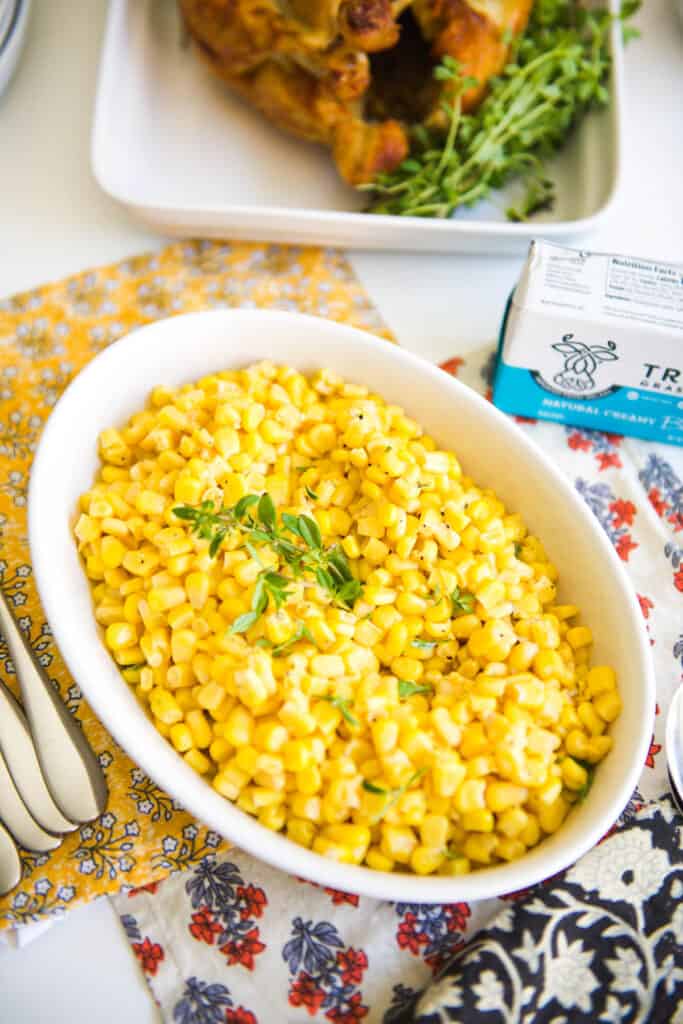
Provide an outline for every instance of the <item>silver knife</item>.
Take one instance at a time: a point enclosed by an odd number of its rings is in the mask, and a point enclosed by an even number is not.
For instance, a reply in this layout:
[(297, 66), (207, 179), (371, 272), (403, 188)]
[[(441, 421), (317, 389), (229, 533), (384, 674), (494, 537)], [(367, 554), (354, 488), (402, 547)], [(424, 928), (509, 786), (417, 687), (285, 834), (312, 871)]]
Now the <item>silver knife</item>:
[(56, 804), (66, 818), (74, 822), (81, 823), (98, 818), (106, 805), (108, 793), (103, 772), (83, 733), (54, 689), (39, 664), (32, 649), (23, 637), (0, 587), (0, 630), (5, 638), (20, 686), (22, 699), (45, 781)]
[(39, 852), (46, 852), (54, 849), (59, 846), (62, 840), (60, 836), (49, 833), (36, 823), (29, 813), (18, 792), (4, 758), (0, 753), (0, 818), (17, 842), (26, 849)]
[(64, 816), (54, 802), (45, 781), (30, 733), (27, 721), (16, 699), (0, 679), (0, 749), (17, 789), (27, 808), (36, 822), (49, 832), (63, 833), (72, 831), (78, 826)]

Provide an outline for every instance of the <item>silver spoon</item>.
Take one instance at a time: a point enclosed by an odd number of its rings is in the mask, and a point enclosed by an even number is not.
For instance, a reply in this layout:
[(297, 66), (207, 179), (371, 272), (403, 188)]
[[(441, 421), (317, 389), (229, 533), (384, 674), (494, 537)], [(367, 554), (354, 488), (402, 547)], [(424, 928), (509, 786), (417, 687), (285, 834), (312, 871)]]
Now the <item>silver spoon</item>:
[(98, 818), (106, 805), (108, 793), (102, 770), (83, 733), (45, 675), (30, 646), (19, 629), (7, 603), (5, 596), (0, 588), (0, 630), (5, 638), (20, 686), (23, 703), (43, 775), (55, 803), (66, 819), (78, 824)]
[(679, 810), (683, 815), (683, 685), (678, 687), (673, 697), (667, 716), (665, 742), (670, 786), (673, 800)]

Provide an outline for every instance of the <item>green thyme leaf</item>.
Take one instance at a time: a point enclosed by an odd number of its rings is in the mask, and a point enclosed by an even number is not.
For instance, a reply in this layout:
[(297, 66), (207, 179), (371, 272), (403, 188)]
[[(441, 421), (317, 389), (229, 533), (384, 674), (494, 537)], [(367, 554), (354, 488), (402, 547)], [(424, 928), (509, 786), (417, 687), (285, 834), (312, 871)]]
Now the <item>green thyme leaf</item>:
[(473, 612), (476, 600), (474, 595), (467, 591), (461, 591), (457, 585), (451, 593), (452, 613), (453, 617), (457, 617), (464, 614), (470, 614)]
[(368, 780), (364, 780), (362, 783), (362, 788), (366, 791), (378, 795), (388, 795), (388, 790), (382, 787), (376, 785)]
[(231, 625), (229, 631), (232, 634), (237, 634), (247, 632), (255, 623), (260, 618), (260, 613), (255, 611), (250, 611), (239, 616)]
[(271, 528), (275, 526), (276, 518), (276, 510), (271, 496), (265, 491), (261, 496), (258, 503), (257, 512), (258, 518), (263, 525)]
[(399, 679), (398, 684), (398, 693), (400, 699), (405, 699), (411, 696), (433, 694), (433, 686), (426, 684), (420, 684), (412, 681)]
[(403, 786), (391, 790), (386, 792), (387, 799), (380, 813), (373, 819), (372, 824), (376, 824), (381, 820), (391, 807), (393, 807), (410, 788), (416, 782), (425, 775), (428, 770), (428, 767), (422, 767), (414, 772)]
[(305, 487), (305, 492), (311, 500), (317, 500), (319, 496), (316, 492), (311, 489), (307, 484)]
[(419, 638), (414, 638), (411, 642), (411, 646), (420, 649), (429, 650), (433, 650), (437, 645), (437, 641), (429, 641)]
[(583, 802), (586, 798), (593, 784), (595, 775), (596, 767), (595, 765), (586, 761), (575, 758), (574, 759), (577, 763), (583, 767), (587, 774), (587, 779), (583, 786), (577, 791), (578, 801)]
[(360, 724), (357, 718), (351, 713), (349, 709), (352, 705), (351, 699), (328, 695), (320, 698), (338, 709), (347, 723), (352, 726), (356, 727)]
[(306, 640), (311, 643), (315, 644), (314, 638), (307, 626), (301, 622), (297, 627), (293, 635), (286, 640), (272, 648), (272, 653), (274, 657), (280, 657), (289, 651), (294, 644), (301, 640)]
[(320, 550), (322, 547), (322, 539), (319, 527), (316, 521), (309, 516), (303, 514), (298, 517), (299, 525), (299, 533), (302, 538), (309, 548)]

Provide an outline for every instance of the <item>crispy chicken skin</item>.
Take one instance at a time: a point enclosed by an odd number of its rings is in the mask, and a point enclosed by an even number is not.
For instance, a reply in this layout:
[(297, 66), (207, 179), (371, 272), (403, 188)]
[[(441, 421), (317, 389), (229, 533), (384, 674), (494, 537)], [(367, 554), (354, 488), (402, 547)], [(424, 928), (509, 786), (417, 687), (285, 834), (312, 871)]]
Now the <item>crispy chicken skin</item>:
[[(202, 55), (215, 73), (277, 125), (294, 135), (330, 146), (341, 176), (352, 185), (368, 182), (380, 171), (392, 171), (405, 159), (409, 149), (407, 122), (391, 116), (390, 101), (382, 104), (387, 116), (372, 121), (364, 116), (365, 103), (378, 84), (373, 78), (372, 55), (394, 50), (400, 56), (401, 32), (400, 15), (410, 8), (431, 61), (437, 62), (445, 55), (453, 56), (479, 84), (464, 95), (463, 106), (469, 110), (481, 100), (490, 77), (501, 70), (508, 54), (507, 35), (523, 32), (534, 0), (299, 0), (179, 0), (183, 18)], [(440, 106), (444, 94), (437, 92), (429, 108), (418, 119), (440, 128), (445, 118)]]

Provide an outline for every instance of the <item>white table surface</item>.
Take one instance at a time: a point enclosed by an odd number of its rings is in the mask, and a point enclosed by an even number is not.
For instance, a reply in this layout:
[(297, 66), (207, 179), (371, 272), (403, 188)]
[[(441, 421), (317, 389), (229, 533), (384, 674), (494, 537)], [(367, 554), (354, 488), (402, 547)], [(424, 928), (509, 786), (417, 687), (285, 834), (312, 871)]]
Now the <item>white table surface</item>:
[[(8, 93), (0, 99), (0, 296), (159, 245), (162, 240), (133, 221), (97, 188), (89, 169), (89, 138), (99, 50), (106, 5), (103, 0), (35, 0), (25, 55)], [(627, 118), (621, 194), (607, 221), (589, 241), (590, 247), (683, 261), (683, 38), (673, 0), (646, 0), (638, 21), (644, 37), (627, 52)], [(159, 1018), (113, 912), (105, 900), (73, 912), (23, 950), (0, 949), (0, 1022), (121, 1022), (146, 1024)], [(519, 271), (521, 260), (398, 254), (355, 253), (352, 257), (356, 271), (401, 343), (435, 360), (481, 347), (495, 337), (505, 299)]]

